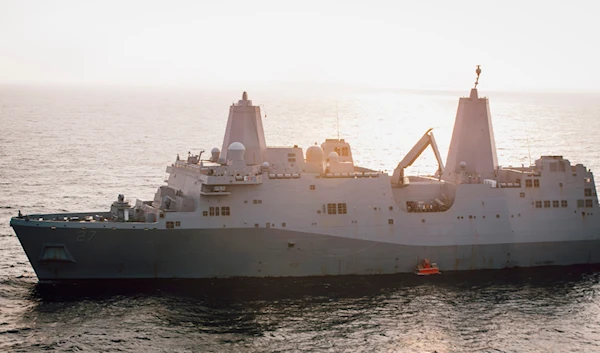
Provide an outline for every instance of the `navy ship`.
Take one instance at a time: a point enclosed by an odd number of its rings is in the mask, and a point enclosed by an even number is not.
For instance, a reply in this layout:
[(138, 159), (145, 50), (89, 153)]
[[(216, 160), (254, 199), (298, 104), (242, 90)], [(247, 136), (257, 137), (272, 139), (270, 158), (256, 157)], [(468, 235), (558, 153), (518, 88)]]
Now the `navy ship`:
[[(168, 180), (157, 191), (152, 200), (128, 203), (122, 195), (104, 212), (17, 215), (10, 222), (39, 280), (206, 278), (310, 276), (388, 274), (411, 272), (422, 274), (432, 272), (600, 263), (600, 217), (594, 179), (591, 171), (560, 156), (542, 156), (529, 166), (503, 168), (498, 163), (488, 99), (479, 96), (477, 87), (480, 71), (478, 67), (476, 84), (467, 97), (460, 98), (448, 155), (444, 164), (431, 131), (426, 131), (390, 175), (355, 165), (350, 144), (344, 139), (328, 139), (321, 144), (307, 147), (270, 147), (266, 144), (260, 110), (243, 92), (242, 99), (230, 107), (222, 149), (213, 148), (208, 159), (191, 154), (167, 166)], [(432, 149), (440, 166), (432, 176), (408, 176), (403, 172), (428, 148)]]

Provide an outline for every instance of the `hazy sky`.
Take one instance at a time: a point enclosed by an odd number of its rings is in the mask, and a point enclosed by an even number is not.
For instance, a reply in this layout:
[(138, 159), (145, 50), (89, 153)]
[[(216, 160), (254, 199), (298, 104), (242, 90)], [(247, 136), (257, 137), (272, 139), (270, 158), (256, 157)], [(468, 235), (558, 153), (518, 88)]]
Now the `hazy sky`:
[(557, 90), (600, 91), (600, 1), (366, 1), (284, 1), (171, 1), (16, 1), (0, 0), (0, 83), (41, 83), (145, 85), (174, 85), (208, 87), (235, 87), (295, 82), (393, 88), (438, 89), (462, 89), (473, 84), (475, 64), (483, 66), (482, 83), (489, 90)]

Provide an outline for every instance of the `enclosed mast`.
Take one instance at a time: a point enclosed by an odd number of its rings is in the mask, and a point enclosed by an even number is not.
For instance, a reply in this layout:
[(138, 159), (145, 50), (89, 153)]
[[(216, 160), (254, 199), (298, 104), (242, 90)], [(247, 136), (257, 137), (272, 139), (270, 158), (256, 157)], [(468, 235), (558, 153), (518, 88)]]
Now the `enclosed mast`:
[(247, 165), (257, 165), (267, 161), (267, 151), (261, 115), (260, 106), (252, 106), (252, 101), (248, 99), (247, 93), (243, 92), (242, 99), (236, 104), (231, 105), (221, 152), (221, 156), (226, 163), (229, 158), (228, 153), (228, 149), (231, 144), (235, 142), (241, 143), (245, 148), (245, 153), (244, 158)]
[(467, 175), (478, 178), (494, 178), (498, 167), (497, 155), (488, 98), (479, 98), (477, 88), (478, 81), (481, 70), (478, 65), (475, 87), (471, 89), (470, 96), (460, 98), (454, 127), (445, 168), (442, 176), (443, 180), (451, 182), (460, 182), (460, 175)]

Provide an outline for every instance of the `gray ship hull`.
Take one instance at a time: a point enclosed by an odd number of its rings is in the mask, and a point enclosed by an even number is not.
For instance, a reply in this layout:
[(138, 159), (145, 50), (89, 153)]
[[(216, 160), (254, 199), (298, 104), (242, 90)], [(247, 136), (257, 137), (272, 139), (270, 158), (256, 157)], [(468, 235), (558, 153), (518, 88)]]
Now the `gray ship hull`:
[(171, 229), (167, 230), (121, 229), (101, 229), (85, 230), (69, 228), (59, 229), (12, 224), (39, 280), (114, 279), (179, 279), (246, 277), (268, 277), (389, 274), (413, 272), (417, 264), (426, 257), (437, 263), (441, 271), (451, 271), (600, 263), (600, 240), (589, 240), (554, 242), (488, 244), (474, 245), (416, 246), (322, 235), (278, 229), (253, 228), (225, 229)]

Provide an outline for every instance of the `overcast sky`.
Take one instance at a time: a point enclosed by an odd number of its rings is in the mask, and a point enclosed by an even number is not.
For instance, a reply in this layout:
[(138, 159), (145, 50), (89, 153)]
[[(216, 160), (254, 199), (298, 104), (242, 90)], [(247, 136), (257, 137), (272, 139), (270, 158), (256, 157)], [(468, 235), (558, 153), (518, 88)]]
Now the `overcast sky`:
[(482, 83), (490, 90), (533, 90), (600, 91), (600, 2), (594, 1), (332, 1), (319, 0), (277, 1), (24, 1), (0, 0), (0, 83), (87, 84), (222, 87), (232, 87), (300, 82), (306, 84), (335, 84), (381, 88), (462, 89), (473, 84), (475, 64), (483, 65)]

